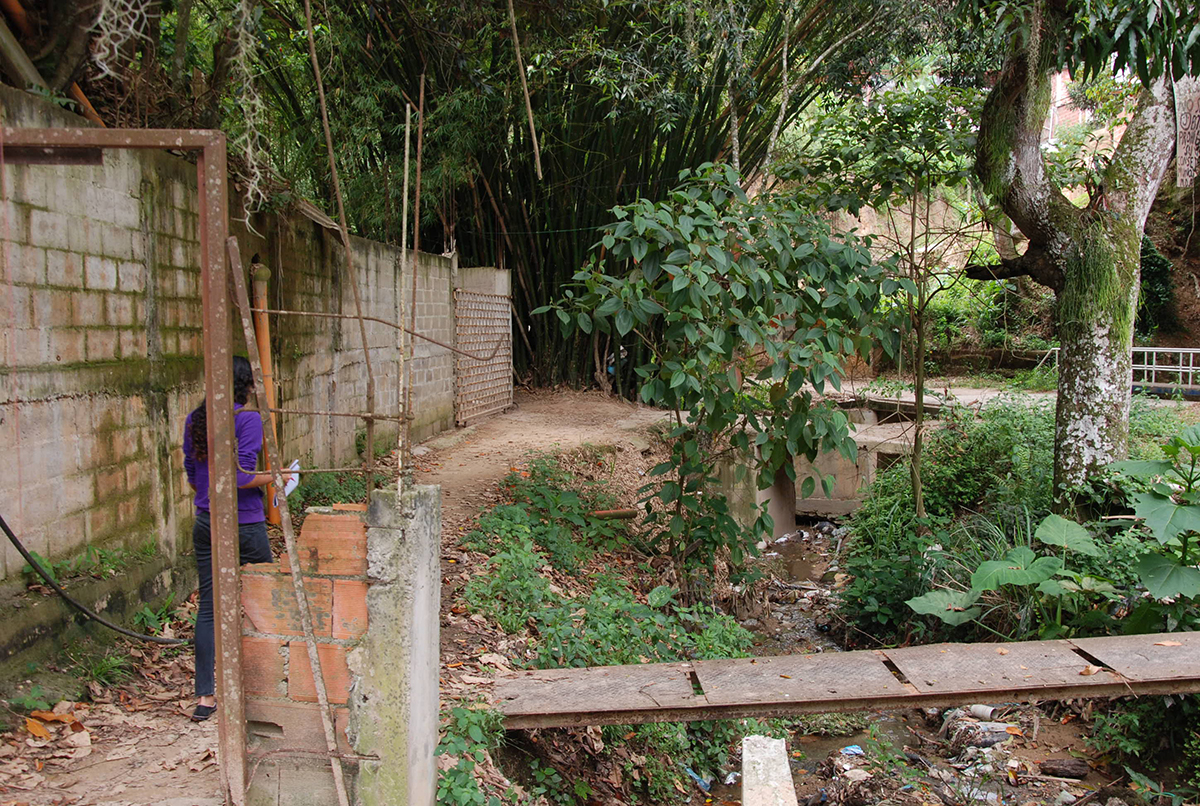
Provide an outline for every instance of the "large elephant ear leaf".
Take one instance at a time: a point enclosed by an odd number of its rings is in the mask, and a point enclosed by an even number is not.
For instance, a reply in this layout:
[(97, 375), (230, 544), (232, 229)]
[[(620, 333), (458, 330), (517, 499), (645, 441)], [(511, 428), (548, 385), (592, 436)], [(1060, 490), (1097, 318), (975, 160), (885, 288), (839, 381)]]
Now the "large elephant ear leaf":
[(980, 595), (980, 591), (955, 591), (940, 589), (909, 600), (905, 603), (918, 614), (935, 616), (950, 626), (957, 626), (979, 617), (983, 611), (978, 607), (974, 606)]
[(1200, 595), (1200, 569), (1182, 565), (1173, 558), (1151, 552), (1141, 557), (1137, 565), (1137, 571), (1142, 582), (1152, 597), (1160, 599), (1178, 596), (1193, 597)]
[(982, 563), (972, 576), (971, 584), (973, 589), (981, 591), (995, 590), (1006, 584), (1023, 586), (1028, 585), (1036, 585), (1052, 577), (1055, 573), (1063, 568), (1063, 561), (1057, 557), (1039, 557), (1028, 547), (1020, 546), (1011, 550), (1003, 560), (993, 560)]
[(1064, 548), (1071, 551), (1089, 556), (1097, 557), (1102, 555), (1101, 549), (1083, 526), (1055, 514), (1051, 514), (1043, 520), (1035, 532), (1035, 537), (1044, 544)]
[(1133, 494), (1134, 509), (1136, 516), (1141, 519), (1161, 545), (1169, 543), (1185, 532), (1200, 532), (1200, 505), (1179, 505), (1171, 498), (1156, 492)]

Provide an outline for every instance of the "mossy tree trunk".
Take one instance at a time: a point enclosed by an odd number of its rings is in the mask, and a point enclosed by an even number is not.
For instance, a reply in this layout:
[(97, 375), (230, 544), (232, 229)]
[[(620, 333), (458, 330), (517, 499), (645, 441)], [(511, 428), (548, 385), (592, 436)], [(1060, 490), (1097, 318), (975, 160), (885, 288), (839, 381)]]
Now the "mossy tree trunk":
[(1057, 292), (1056, 321), (1060, 345), (1054, 481), (1060, 507), (1066, 503), (1065, 491), (1083, 483), (1097, 468), (1126, 456), (1131, 385), (1132, 334), (1138, 296), (1140, 239), (1147, 214), (1174, 154), (1174, 107), (1172, 93), (1163, 79), (1144, 90), (1129, 125), (1106, 170), (1100, 189), (1083, 209), (1071, 203), (1048, 175), (1041, 149), (1041, 132), (1048, 113), (1054, 53), (1067, 22), (1056, 17), (1053, 5), (1037, 0), (1029, 4), (1030, 24), (1023, 37), (1016, 37), (1000, 76), (982, 111), (975, 169), (986, 190), (1029, 241), (1025, 253), (994, 266), (968, 266), (968, 276), (984, 279), (1029, 276)]

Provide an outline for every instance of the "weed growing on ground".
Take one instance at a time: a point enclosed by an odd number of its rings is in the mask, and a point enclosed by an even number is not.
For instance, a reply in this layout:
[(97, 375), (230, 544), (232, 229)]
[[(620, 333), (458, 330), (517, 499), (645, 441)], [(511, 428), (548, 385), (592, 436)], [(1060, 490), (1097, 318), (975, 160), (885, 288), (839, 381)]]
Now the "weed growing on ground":
[(133, 675), (131, 659), (119, 650), (91, 651), (77, 647), (65, 651), (71, 669), (83, 682), (93, 682), (103, 686), (112, 686), (131, 679)]
[(500, 806), (504, 802), (498, 797), (485, 795), (473, 773), (478, 763), (484, 762), (488, 753), (499, 747), (503, 740), (503, 716), (497, 711), (481, 708), (454, 706), (442, 715), (442, 733), (436, 753), (445, 758), (449, 765), (440, 764), (437, 798), (437, 803), (458, 806)]
[[(601, 573), (588, 576), (591, 591), (575, 598), (552, 591), (544, 567), (576, 574), (593, 561), (596, 553), (625, 547), (627, 539), (625, 523), (587, 518), (589, 510), (613, 508), (617, 503), (602, 483), (582, 483), (551, 457), (536, 457), (525, 472), (512, 473), (504, 482), (514, 501), (485, 513), (463, 545), (490, 555), (488, 570), (471, 578), (462, 595), (471, 609), (490, 618), (509, 634), (529, 630), (532, 666), (554, 668), (748, 656), (753, 636), (733, 619), (705, 604), (683, 606), (676, 589), (662, 584), (646, 592), (620, 576)], [(675, 798), (681, 786), (690, 787), (683, 770), (689, 767), (702, 777), (712, 779), (728, 766), (728, 751), (743, 736), (757, 731), (785, 737), (788, 725), (782, 721), (729, 720), (717, 722), (676, 723), (603, 728), (604, 752), (622, 767), (625, 779), (652, 801)], [(530, 793), (560, 804), (579, 803), (593, 795), (544, 755), (541, 742), (522, 777)], [(466, 783), (474, 764), (460, 759), (452, 770), (443, 771), (439, 791), (440, 802), (485, 804), (484, 793)], [(464, 729), (453, 722), (446, 735), (461, 736)], [(446, 750), (449, 755), (460, 755), (461, 742)]]
[[(81, 554), (72, 559), (52, 563), (36, 552), (29, 552), (32, 557), (50, 576), (57, 584), (76, 577), (91, 576), (102, 579), (114, 576), (126, 567), (146, 562), (157, 556), (159, 548), (155, 540), (149, 540), (134, 548), (119, 547), (112, 549), (87, 545)], [(28, 584), (42, 584), (44, 579), (27, 562), (21, 570)]]
[(34, 684), (27, 693), (15, 695), (7, 700), (10, 707), (22, 712), (38, 710), (46, 711), (51, 709), (53, 705), (50, 701), (51, 695), (43, 689), (40, 685)]
[(151, 634), (158, 634), (164, 626), (172, 620), (174, 611), (174, 592), (170, 592), (163, 604), (156, 608), (152, 608), (148, 605), (144, 605), (142, 609), (135, 613), (133, 617), (134, 624)]
[[(296, 512), (303, 512), (307, 507), (318, 506), (329, 506), (336, 503), (360, 503), (365, 501), (367, 496), (366, 482), (363, 474), (348, 472), (346, 473), (316, 473), (304, 475), (300, 484), (288, 498), (289, 509)], [(384, 474), (375, 474), (375, 486), (386, 484), (387, 478)]]
[[(1012, 550), (1033, 545), (1034, 528), (1049, 512), (1052, 497), (1054, 413), (1050, 403), (1005, 397), (985, 407), (979, 418), (952, 418), (930, 435), (924, 472), (927, 521), (916, 522), (908, 468), (902, 462), (878, 474), (860, 510), (850, 520), (855, 537), (844, 565), (853, 578), (843, 593), (842, 616), (847, 620), (849, 641), (919, 642), (947, 636), (948, 626), (929, 619), (914, 619), (906, 602), (939, 587), (965, 596), (962, 603), (946, 602), (957, 615), (968, 610), (972, 576), (981, 564), (1006, 557)], [(1117, 533), (1105, 528), (1102, 556), (1072, 555), (1048, 614), (1044, 612), (1046, 591), (1007, 585), (988, 593), (985, 603), (991, 629), (1013, 638), (1060, 630), (1071, 614), (1070, 629), (1078, 635), (1105, 631), (1137, 601), (1122, 605), (1114, 591), (1127, 589), (1142, 577), (1136, 570), (1144, 550), (1142, 537), (1128, 534), (1126, 521)], [(1148, 401), (1136, 398), (1131, 414), (1131, 455), (1137, 459), (1162, 457), (1162, 447), (1148, 443), (1182, 431), (1181, 408)], [(1115, 482), (1090, 491), (1096, 511), (1112, 511)]]

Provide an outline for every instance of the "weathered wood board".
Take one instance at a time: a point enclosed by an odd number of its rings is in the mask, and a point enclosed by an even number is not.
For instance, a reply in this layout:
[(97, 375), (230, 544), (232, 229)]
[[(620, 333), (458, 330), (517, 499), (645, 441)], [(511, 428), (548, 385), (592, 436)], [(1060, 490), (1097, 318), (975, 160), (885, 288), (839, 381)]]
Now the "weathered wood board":
[(497, 678), (496, 699), (509, 728), (525, 728), (699, 720), (821, 712), (961, 704), (993, 700), (1030, 700), (1160, 693), (1200, 692), (1200, 633), (1175, 633), (1138, 636), (998, 644), (944, 644), (883, 651), (832, 652), (810, 655), (513, 672)]

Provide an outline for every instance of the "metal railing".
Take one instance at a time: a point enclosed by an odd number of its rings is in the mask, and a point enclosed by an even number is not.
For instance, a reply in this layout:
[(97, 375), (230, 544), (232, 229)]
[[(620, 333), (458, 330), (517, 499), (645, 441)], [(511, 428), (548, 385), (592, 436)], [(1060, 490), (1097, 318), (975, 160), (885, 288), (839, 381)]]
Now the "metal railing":
[[(1200, 391), (1200, 348), (1190, 348), (1136, 347), (1132, 347), (1131, 382), (1134, 387), (1146, 390), (1162, 389), (1169, 390)], [(1055, 347), (1048, 351), (1039, 366), (1049, 358), (1057, 368), (1060, 348)]]
[(1135, 386), (1192, 389), (1200, 388), (1200, 349), (1188, 348), (1150, 348), (1134, 347), (1132, 359), (1132, 381)]

